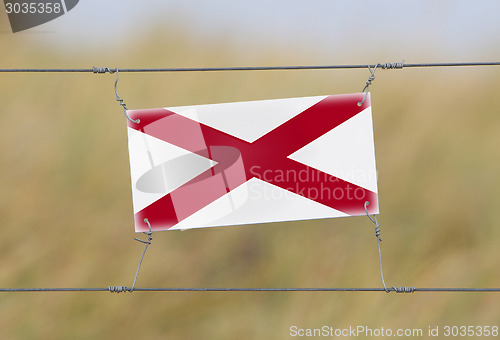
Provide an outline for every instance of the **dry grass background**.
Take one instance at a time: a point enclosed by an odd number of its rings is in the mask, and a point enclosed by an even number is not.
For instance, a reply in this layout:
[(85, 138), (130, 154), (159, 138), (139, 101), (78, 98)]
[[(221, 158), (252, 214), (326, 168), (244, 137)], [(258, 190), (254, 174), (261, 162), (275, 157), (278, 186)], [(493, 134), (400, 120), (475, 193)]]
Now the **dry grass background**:
[[(114, 76), (85, 74), (0, 74), (0, 226), (0, 287), (96, 287), (131, 284), (143, 245), (134, 241), (125, 118), (114, 98), (113, 86)], [(500, 123), (498, 68), (379, 70), (372, 89), (376, 153), (378, 172), (385, 275), (388, 285), (414, 285), (418, 287), (500, 287), (498, 208), (500, 201), (499, 169)], [(89, 293), (1, 293), (0, 298), (0, 339), (288, 339), (290, 325), (305, 327), (364, 325), (375, 328), (425, 328), (429, 325), (500, 325), (499, 294), (416, 293), (409, 295), (370, 293), (135, 293), (131, 294)], [(380, 287), (376, 242), (371, 221), (364, 217), (350, 218), (188, 231), (156, 233), (141, 270), (137, 286), (165, 287)], [(131, 109), (358, 92), (368, 76), (368, 70), (348, 71), (238, 72), (229, 73), (121, 74), (119, 92)], [(62, 55), (36, 44), (36, 36), (0, 34), (1, 67), (182, 66), (209, 66), (249, 64), (244, 54), (233, 51), (225, 43), (197, 46), (181, 31), (176, 39), (157, 39), (153, 36), (140, 45), (124, 46), (96, 54)], [(305, 53), (270, 49), (250, 64), (299, 64), (308, 59)]]

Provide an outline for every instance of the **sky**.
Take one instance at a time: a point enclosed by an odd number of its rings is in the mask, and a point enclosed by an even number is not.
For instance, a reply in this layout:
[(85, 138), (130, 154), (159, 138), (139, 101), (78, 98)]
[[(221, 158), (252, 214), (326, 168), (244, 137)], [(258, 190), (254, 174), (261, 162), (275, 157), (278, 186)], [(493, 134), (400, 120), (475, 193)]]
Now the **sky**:
[(392, 0), (370, 1), (363, 0), (317, 1), (275, 0), (232, 1), (226, 0), (211, 1), (203, 0), (122, 0), (118, 1), (102, 0), (80, 0), (79, 4), (66, 15), (36, 28), (15, 34), (36, 36), (37, 41), (68, 52), (73, 51), (109, 48), (127, 44), (137, 44), (154, 29), (165, 30), (164, 36), (175, 37), (176, 31), (170, 27), (179, 27), (188, 32), (194, 41), (208, 42), (222, 39), (238, 50), (253, 53), (271, 46), (305, 51), (320, 50), (331, 56), (356, 55), (362, 63), (364, 55), (370, 55), (375, 49), (380, 54), (394, 57), (394, 61), (424, 55), (433, 61), (444, 61), (497, 60), (500, 53), (500, 21), (498, 17), (500, 2), (496, 0), (448, 0), (436, 1), (428, 0), (414, 1)]

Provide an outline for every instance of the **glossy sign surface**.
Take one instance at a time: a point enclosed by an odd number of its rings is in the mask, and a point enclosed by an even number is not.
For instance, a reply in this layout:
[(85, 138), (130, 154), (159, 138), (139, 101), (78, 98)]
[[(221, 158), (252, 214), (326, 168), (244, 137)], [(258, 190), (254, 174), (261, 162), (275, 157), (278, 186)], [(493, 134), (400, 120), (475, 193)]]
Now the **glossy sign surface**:
[(137, 232), (148, 230), (144, 219), (148, 218), (153, 230), (172, 230), (349, 216), (365, 214), (364, 203), (369, 200), (369, 213), (378, 213), (378, 201), (371, 107), (369, 95), (361, 107), (357, 105), (365, 95), (352, 94), (269, 100), (127, 111), (132, 119), (140, 119), (140, 123), (128, 122), (129, 147), (135, 226)]

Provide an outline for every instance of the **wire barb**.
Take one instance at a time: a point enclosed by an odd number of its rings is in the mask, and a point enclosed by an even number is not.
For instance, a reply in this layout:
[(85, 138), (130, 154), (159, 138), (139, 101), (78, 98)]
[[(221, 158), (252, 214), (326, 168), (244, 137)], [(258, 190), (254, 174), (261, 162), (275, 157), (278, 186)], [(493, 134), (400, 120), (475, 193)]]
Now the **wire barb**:
[(414, 293), (416, 289), (414, 286), (412, 287), (392, 287), (392, 290), (396, 292), (397, 293)]
[(112, 74), (115, 73), (116, 70), (119, 70), (117, 69), (111, 69), (107, 67), (93, 67), (92, 70), (94, 74), (98, 74), (96, 73), (103, 74), (108, 73)]
[(108, 289), (109, 292), (116, 293), (128, 292), (130, 290), (125, 286), (109, 286)]
[(401, 69), (405, 66), (404, 64), (404, 60), (401, 62), (389, 63), (379, 64), (379, 68), (380, 67), (383, 69)]

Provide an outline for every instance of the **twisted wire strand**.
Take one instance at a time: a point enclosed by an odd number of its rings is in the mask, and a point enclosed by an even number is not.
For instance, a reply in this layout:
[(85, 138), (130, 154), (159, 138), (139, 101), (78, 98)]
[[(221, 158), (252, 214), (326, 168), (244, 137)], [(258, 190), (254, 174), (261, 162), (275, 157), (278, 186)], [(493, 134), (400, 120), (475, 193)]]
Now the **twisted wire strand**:
[(116, 293), (120, 293), (129, 291), (129, 289), (125, 286), (110, 286), (107, 288), (109, 292)]
[[(166, 68), (120, 68), (119, 72), (202, 72), (206, 71), (210, 72), (217, 71), (255, 71), (278, 70), (314, 70), (337, 69), (365, 69), (369, 67), (373, 68), (377, 65), (384, 69), (416, 68), (433, 67), (462, 67), (485, 66), (500, 66), (500, 61), (492, 62), (454, 62), (432, 63), (396, 63), (356, 64), (326, 65), (266, 66), (206, 67), (188, 67)], [(6, 68), (0, 69), (0, 72), (19, 73), (63, 73), (67, 72), (76, 73), (112, 73), (109, 68), (103, 67), (95, 67), (91, 68), (23, 68)]]
[[(371, 68), (369, 65), (368, 68), (371, 74), (366, 82), (366, 83), (362, 91), (363, 94), (364, 92), (364, 96), (363, 99), (359, 102), (357, 104), (358, 106), (362, 106), (365, 101), (367, 97), (368, 91), (369, 86), (373, 83), (372, 82), (375, 78), (375, 72), (378, 66), (382, 64), (378, 64), (374, 66), (376, 67)], [(391, 65), (393, 65), (389, 63), (387, 63), (383, 66)]]
[(133, 239), (137, 241), (145, 244), (145, 247), (142, 253), (135, 275), (131, 289), (126, 286), (110, 286), (106, 289), (110, 292), (115, 293), (129, 292), (132, 293), (135, 289), (135, 287), (140, 269), (146, 252), (152, 240), (152, 233), (151, 225), (148, 219), (146, 218), (145, 217), (144, 222), (148, 224), (149, 231), (147, 232), (142, 232), (147, 236), (147, 240), (143, 240), (136, 238)]
[[(135, 288), (134, 291), (139, 292), (386, 292), (385, 288), (306, 288), (228, 288), (201, 288), (157, 287), (144, 287), (140, 288)], [(0, 293), (47, 292), (111, 292), (115, 293), (128, 292), (128, 288), (124, 286), (110, 286), (105, 288), (0, 288)], [(393, 288), (393, 291), (404, 293), (405, 289), (412, 292), (427, 293), (440, 293), (444, 292), (457, 293), (500, 293), (500, 288), (427, 288), (405, 287)]]
[(414, 293), (416, 289), (414, 286), (412, 287), (392, 287), (393, 290), (397, 293)]
[(404, 60), (401, 62), (389, 63), (379, 64), (379, 68), (380, 67), (383, 69), (401, 69), (405, 66), (404, 61)]
[[(132, 119), (128, 116), (127, 111), (128, 109), (124, 101), (119, 95), (117, 90), (117, 86), (119, 78), (119, 69), (117, 68), (113, 71), (112, 71), (108, 68), (104, 68), (104, 70), (110, 72), (111, 74), (115, 72), (116, 72), (116, 78), (114, 86), (115, 91), (116, 99), (123, 108), (124, 114), (126, 118), (130, 121), (134, 123), (139, 123), (140, 119), (139, 118), (135, 120)], [(99, 68), (100, 71), (103, 68)]]
[(367, 201), (364, 203), (364, 207), (366, 214), (371, 221), (375, 224), (375, 235), (377, 238), (379, 261), (380, 275), (384, 290), (388, 293), (390, 291), (386, 286), (383, 273), (383, 271), (381, 249), (380, 242), (381, 244), (382, 240), (380, 236), (381, 233), (380, 226), (374, 213), (372, 218), (369, 213), (367, 208), (370, 203), (371, 202)]
[(117, 90), (117, 86), (119, 78), (119, 69), (117, 68), (101, 67), (93, 67), (91, 71), (95, 74), (103, 74), (108, 73), (112, 74), (116, 73), (116, 77), (114, 86), (116, 101), (118, 101), (120, 106), (122, 106), (124, 113), (125, 117), (130, 121), (134, 123), (139, 123), (140, 119), (133, 120), (128, 116), (127, 111), (128, 109), (125, 102), (124, 101), (119, 95)]
[(145, 248), (144, 249), (139, 263), (136, 272), (134, 279), (133, 284), (129, 291), (132, 292), (134, 291), (139, 272), (143, 261), (144, 257), (149, 245), (151, 244), (152, 238), (152, 232), (151, 225), (148, 219), (146, 218), (145, 217), (144, 222), (148, 224), (149, 231), (147, 232), (143, 232), (147, 237), (146, 241), (141, 240), (137, 238), (134, 238), (135, 240), (145, 244)]
[(101, 67), (93, 67), (92, 70), (93, 73), (96, 74), (101, 74), (108, 73), (112, 74), (116, 72), (118, 70), (117, 68)]
[(416, 288), (414, 287), (396, 287), (392, 286), (391, 288), (387, 288), (384, 278), (383, 271), (382, 259), (381, 248), (381, 244), (382, 240), (380, 236), (381, 232), (380, 226), (374, 213), (372, 218), (370, 215), (367, 208), (370, 203), (369, 201), (366, 201), (364, 205), (365, 212), (368, 217), (375, 225), (375, 235), (377, 239), (378, 252), (379, 260), (380, 275), (383, 286), (383, 288), (387, 294), (393, 291), (397, 293), (411, 293), (415, 292)]

